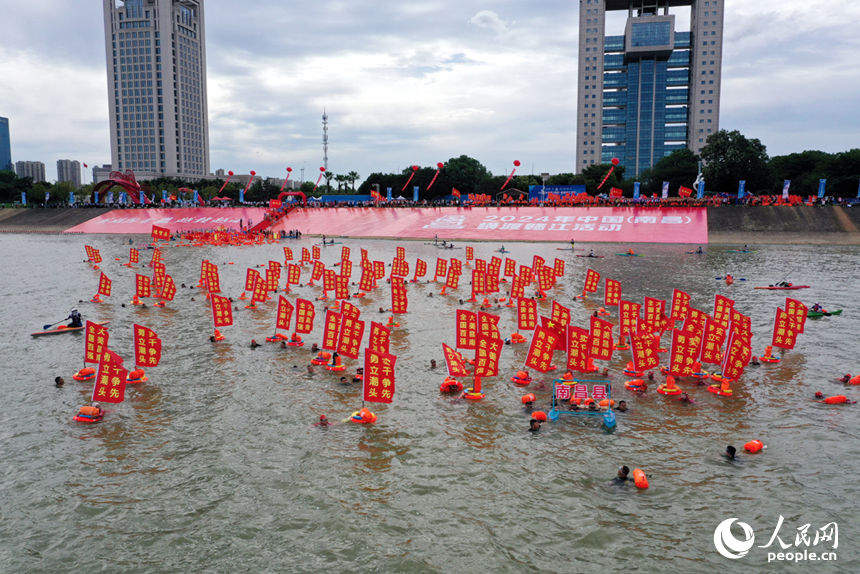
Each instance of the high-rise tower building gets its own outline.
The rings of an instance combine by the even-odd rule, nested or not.
[[[11,144],[9,126],[9,120],[4,117],[0,117],[0,170],[14,171],[14,167],[11,160]]]
[[[79,161],[75,160],[57,160],[57,183],[69,181],[77,188],[81,188],[81,165]]]
[[[580,10],[576,164],[578,173],[591,164],[607,163],[616,156],[626,168],[626,176],[635,176],[675,150],[688,148],[699,154],[709,135],[718,131],[723,33],[724,0],[580,0]],[[628,11],[624,35],[605,36],[606,11]],[[690,7],[690,31],[675,31],[675,11],[682,7]]]
[[[19,161],[15,163],[15,171],[18,177],[31,177],[34,184],[35,183],[46,181],[45,168],[45,163],[38,161]]]
[[[132,169],[140,179],[164,176],[192,179],[209,176],[209,145],[205,35],[203,0],[103,0],[105,29],[112,163],[116,170]]]

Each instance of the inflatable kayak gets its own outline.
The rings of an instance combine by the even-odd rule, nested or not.
[[[584,251],[584,248],[556,248],[557,250],[564,251]]]
[[[62,333],[75,332],[85,330],[86,326],[72,328],[66,327],[43,331],[31,333],[31,336],[38,336],[56,334]],[[106,325],[111,321],[104,321],[96,323],[98,325]]]
[[[619,253],[617,253],[614,255],[621,256],[641,257],[644,257],[644,255],[640,254]]]
[[[839,309],[831,312],[825,312],[827,311],[822,312],[808,311],[807,317],[814,318],[825,316],[841,315],[843,309]]]
[[[754,287],[754,289],[775,290],[795,290],[807,288],[811,287],[806,285],[797,286],[794,285],[786,287],[766,286],[760,286]]]
[[[590,255],[576,255],[576,257],[587,258],[602,258],[606,256]]]
[[[684,253],[689,254],[705,254],[708,252],[701,251],[703,252],[693,251],[687,251]]]
[[[506,250],[498,249],[500,250],[495,250],[495,252],[502,253],[510,253],[510,251]]]

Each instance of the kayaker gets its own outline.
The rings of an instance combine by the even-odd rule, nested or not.
[[[588,257],[593,257],[591,258],[595,257],[593,250],[594,249],[591,249],[589,254]]]
[[[71,323],[67,326],[70,328],[79,328],[83,326],[81,314],[78,312],[77,308],[72,308],[69,315],[66,319],[71,319]]]
[[[703,252],[702,248],[703,247],[699,246],[696,252],[698,254],[702,254]]]
[[[814,312],[823,312],[823,309],[819,302],[817,302],[812,306],[811,311]]]
[[[630,248],[628,250],[628,255],[635,255],[634,249]]]

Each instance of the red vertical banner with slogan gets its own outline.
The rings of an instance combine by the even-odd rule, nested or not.
[[[366,268],[362,269],[362,273],[359,285],[359,289],[363,292],[367,292],[373,289],[374,280],[373,273],[372,269]]]
[[[579,327],[567,325],[567,369],[573,371],[588,372],[588,364],[590,335],[588,331]]]
[[[311,261],[310,251],[306,248],[304,247],[302,248],[301,263],[303,264]]]
[[[532,272],[535,276],[539,276],[539,270],[545,266],[545,259],[537,255],[533,255],[533,262],[531,268]]]
[[[334,270],[328,269],[323,270],[323,290],[327,292],[328,291],[334,291],[336,287],[335,282],[335,274]]]
[[[301,280],[301,268],[297,265],[293,264],[289,264],[287,268],[287,285],[294,284],[299,284]]]
[[[169,274],[165,276],[164,284],[158,297],[171,302],[174,298],[176,293],[176,288],[175,283],[173,279]]]
[[[484,294],[486,289],[485,282],[485,274],[477,269],[472,269],[472,293],[473,297],[479,294]]]
[[[272,292],[277,290],[280,274],[280,269],[266,269],[266,273],[265,288],[266,292]]]
[[[663,311],[665,306],[665,301],[650,297],[645,297],[644,301],[643,322],[646,326],[647,333],[651,334],[661,330],[661,319],[663,315]]]
[[[312,332],[315,315],[315,308],[313,302],[302,299],[296,299],[296,326],[295,331],[298,333],[307,334]]]
[[[588,269],[583,289],[584,292],[588,292],[595,293],[598,288],[601,275],[597,272],[591,269]]]
[[[486,261],[482,259],[478,259],[476,260],[475,261],[475,269],[480,272],[482,273],[486,273],[487,268]]]
[[[350,297],[349,288],[349,278],[339,275],[335,277],[335,299],[346,299]]]
[[[320,247],[316,246],[312,246],[312,259],[315,260],[319,260],[321,257],[321,251]]]
[[[466,260],[471,262],[474,258],[474,252],[473,247],[469,246],[465,247],[466,253]]]
[[[407,313],[408,308],[408,299],[406,287],[403,278],[398,276],[393,276],[391,279],[391,291],[392,313],[397,314]]]
[[[153,330],[134,323],[135,357],[135,365],[142,367],[154,367],[158,365],[160,361],[162,350],[162,341]]]
[[[681,322],[685,321],[689,313],[690,305],[690,295],[678,289],[674,289],[673,293],[670,319]]]
[[[536,326],[534,336],[532,339],[527,358],[524,365],[544,373],[548,372],[552,363],[553,352],[559,341],[560,337],[553,331],[540,326]]]
[[[517,264],[515,260],[508,258],[505,259],[504,274],[505,277],[512,277],[516,275],[516,268]]]
[[[368,346],[370,350],[381,353],[390,353],[390,330],[380,323],[375,322],[371,322],[371,328]]]
[[[448,375],[452,377],[462,377],[470,375],[465,366],[465,363],[458,352],[443,343],[442,346],[448,372]]]
[[[805,324],[808,313],[808,307],[798,300],[790,298],[786,298],[785,305],[785,310],[791,320],[795,323],[798,333],[803,333],[805,328]]]
[[[84,363],[98,364],[101,360],[102,355],[108,346],[109,338],[108,328],[86,320],[85,351]]]
[[[98,294],[106,296],[110,296],[112,287],[112,281],[102,272],[100,276],[98,288]]]
[[[159,291],[163,286],[166,275],[166,267],[164,263],[160,262],[153,264],[153,278],[152,283]]]
[[[539,289],[542,291],[546,291],[553,288],[556,278],[553,269],[546,266],[540,268],[538,275]]]
[[[213,316],[214,328],[233,325],[232,308],[230,300],[226,297],[216,295],[212,295],[210,299]]]
[[[324,331],[321,348],[331,350],[336,350],[340,328],[341,316],[340,312],[335,312],[327,309],[324,324]]]
[[[535,328],[537,324],[537,302],[532,299],[519,298],[517,307],[518,311],[518,330],[531,330]]]
[[[553,267],[555,276],[558,277],[563,277],[565,269],[565,261],[558,258],[555,258]]]
[[[739,332],[733,332],[730,336],[722,366],[722,375],[732,380],[737,380],[743,373],[745,368],[749,363],[752,357],[751,344],[751,338],[748,336]]]
[[[512,279],[510,297],[511,299],[515,298],[520,299],[524,297],[525,291],[525,281],[519,276],[514,275]]]
[[[641,305],[627,301],[620,301],[619,307],[620,321],[620,331],[619,336],[623,337],[630,333],[637,331],[638,327],[639,314]]]
[[[256,283],[257,279],[260,278],[260,272],[254,269],[248,268],[246,272],[245,286],[244,289],[245,291],[252,292]]]
[[[704,330],[705,324],[710,315],[696,308],[690,307],[688,313],[687,318],[684,324],[683,328],[692,332],[700,333]]]
[[[553,301],[552,304],[550,320],[558,325],[562,328],[566,328],[570,323],[571,314],[570,309],[560,304],[556,301]]]
[[[100,362],[93,391],[92,400],[107,403],[121,403],[124,399],[124,395],[128,371],[122,366],[123,361],[117,354],[109,350],[105,349]]]
[[[798,332],[797,326],[788,314],[788,313],[777,307],[774,321],[774,325],[772,337],[772,346],[784,349],[793,349],[795,345]]]
[[[365,348],[364,385],[364,402],[391,403],[395,390],[395,372],[396,356],[386,353],[381,353]]]
[[[170,233],[169,229],[162,227],[152,225],[151,236],[153,240],[159,240],[170,241]]]
[[[498,368],[500,353],[503,344],[502,340],[480,332],[476,340],[475,359],[475,368],[474,375],[478,377],[489,377],[498,375]]]
[[[378,280],[385,278],[385,265],[383,261],[373,261],[373,268],[374,278]]]
[[[139,274],[136,274],[135,280],[136,292],[136,297],[151,297],[151,289],[150,278],[147,276]]]
[[[427,272],[427,266],[425,261],[418,259],[416,263],[416,269],[415,274],[413,278],[415,280],[419,278],[423,278]]]
[[[495,315],[483,312],[477,312],[477,320],[478,334],[481,334],[489,336],[493,338],[500,338],[500,333],[498,328],[498,324],[500,320],[500,316]]]
[[[360,351],[360,345],[363,338],[365,326],[365,322],[357,319],[356,316],[342,316],[342,324],[338,341],[337,348],[338,353],[352,359],[358,359]]]
[[[631,346],[631,352],[633,359],[634,367],[636,371],[642,371],[654,368],[659,366],[659,358],[656,346],[657,339],[649,334],[631,334],[630,338]]]
[[[460,349],[474,349],[478,332],[477,316],[474,312],[458,309],[456,312],[456,347]]]
[[[288,247],[283,247],[285,261],[292,261],[294,257],[292,249]]]
[[[729,333],[738,333],[745,336],[750,339],[752,338],[751,323],[751,318],[732,308],[729,327]]]
[[[134,248],[130,248],[129,258],[129,262],[132,263],[139,263],[139,253],[138,249]]]
[[[266,301],[267,296],[267,292],[266,288],[267,286],[266,281],[262,279],[262,277],[258,275],[253,288],[251,297],[252,305],[258,302],[262,302]]]
[[[694,366],[698,359],[700,352],[702,341],[702,336],[701,331],[695,332],[680,329],[673,331],[673,337],[669,370],[671,375],[678,376],[692,376],[695,371]]]
[[[590,327],[590,339],[589,356],[597,360],[610,360],[612,357],[614,346],[612,331],[614,326],[610,323],[597,317],[592,316]]]
[[[347,259],[348,260],[342,260],[341,265],[341,271],[340,276],[347,278],[351,278],[352,274],[352,270],[353,266],[351,261]]]
[[[448,263],[447,259],[437,258],[436,269],[434,275],[434,279],[437,277],[443,277],[447,275],[447,269]]]
[[[606,278],[605,281],[605,286],[604,305],[608,307],[611,306],[618,306],[621,299],[621,285],[619,281]]]
[[[722,346],[726,339],[727,329],[716,320],[716,319],[707,318],[703,334],[703,342],[700,361],[703,363],[718,365],[722,364]]]
[[[405,259],[406,253],[405,248],[401,246],[397,246],[396,249],[396,258],[401,259]]]
[[[276,323],[276,329],[289,330],[291,325],[294,306],[284,296],[279,296],[279,300]]]
[[[734,305],[734,301],[731,299],[718,294],[716,294],[714,305],[713,320],[724,328],[728,327],[731,315],[731,311]]]
[[[458,287],[460,274],[454,272],[454,268],[450,268],[449,272],[446,280],[445,289],[457,289]]]
[[[341,261],[346,261],[350,259],[350,256],[351,252],[350,248],[346,246],[342,246],[341,259]]]

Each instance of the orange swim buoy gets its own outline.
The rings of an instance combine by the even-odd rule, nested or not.
[[[745,450],[751,453],[757,453],[761,451],[764,447],[763,443],[759,440],[752,440],[745,444],[744,447]]]
[[[616,402],[612,399],[602,399],[599,403],[600,408],[601,407],[614,407],[615,403]]]
[[[837,395],[824,399],[824,403],[829,404],[837,404],[846,403],[848,399],[843,395]]]
[[[524,395],[521,399],[522,403],[525,404],[536,401],[536,396],[532,393],[531,393]]]
[[[547,422],[547,414],[542,411],[534,411],[531,415],[533,419],[543,422]]]
[[[647,391],[647,384],[641,379],[637,379],[635,380],[631,380],[624,383],[625,388],[632,391],[639,392],[643,392]]]
[[[640,469],[637,468],[633,470],[633,474],[634,482],[636,487],[641,489],[645,489],[649,488],[649,484],[646,476],[644,472]]]
[[[860,375],[857,375],[849,380],[848,383],[850,385],[860,385]]]

